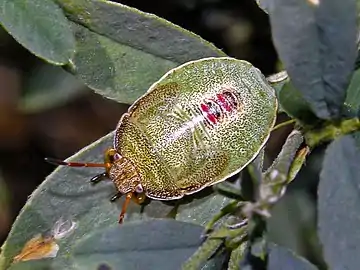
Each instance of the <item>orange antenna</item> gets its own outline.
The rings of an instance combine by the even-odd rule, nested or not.
[[[50,158],[45,158],[46,161],[52,164],[56,165],[60,165],[74,167],[102,167],[107,168],[108,166],[108,164],[102,163],[85,163],[71,162],[67,162],[62,160]]]

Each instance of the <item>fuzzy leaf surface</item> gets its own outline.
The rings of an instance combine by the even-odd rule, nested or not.
[[[316,270],[317,268],[305,259],[296,255],[288,249],[272,243],[269,247],[268,262],[268,270],[286,270],[290,269],[295,270]]]
[[[76,97],[86,92],[87,88],[77,79],[72,75],[65,71],[61,67],[50,65],[42,65],[31,72],[28,80],[24,85],[24,93],[21,98],[18,105],[20,110],[27,113],[32,113],[39,112],[59,106]]]
[[[97,269],[103,264],[113,269],[170,269],[180,269],[180,267],[197,249],[201,244],[201,235],[204,228],[198,225],[172,220],[170,219],[166,220],[156,220],[139,223],[129,224],[122,226],[116,224],[100,232],[92,234],[76,244],[74,251],[74,259],[78,269]]]
[[[357,147],[355,139],[350,135],[346,135],[332,142],[327,148],[320,177],[320,181],[318,189],[318,227],[319,237],[323,245],[324,258],[328,264],[330,269],[357,269],[360,263],[360,259],[358,255],[360,251],[360,234],[358,229],[360,221],[358,210],[360,206],[360,168],[358,162],[360,158],[359,148]]]
[[[69,62],[75,53],[75,40],[68,21],[59,6],[52,0],[33,0],[29,1],[19,0],[2,0],[0,3],[0,24],[22,45],[37,56],[51,63],[59,65],[63,65]]]
[[[282,87],[278,89],[277,95],[283,111],[287,113],[289,116],[297,119],[303,123],[310,124],[314,122],[317,118],[312,111],[309,105],[303,97],[302,93],[294,87],[292,81],[287,80]]]

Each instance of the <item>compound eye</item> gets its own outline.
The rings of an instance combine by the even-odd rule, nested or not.
[[[138,193],[143,193],[143,188],[141,184],[138,184],[135,189],[135,192]]]
[[[113,160],[115,161],[120,159],[121,157],[122,156],[118,153],[115,153],[113,156]]]
[[[114,149],[108,149],[105,153],[105,157],[104,159],[105,163],[112,163],[117,160],[121,158],[121,155]]]

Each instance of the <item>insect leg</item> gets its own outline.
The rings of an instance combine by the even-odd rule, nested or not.
[[[112,196],[110,200],[112,202],[113,202],[120,198],[123,194],[120,192],[118,192]]]
[[[92,184],[96,184],[103,180],[103,179],[108,177],[108,176],[107,172],[106,172],[96,175],[90,179],[90,181]]]
[[[125,216],[126,211],[131,199],[132,199],[133,195],[133,192],[130,192],[126,194],[126,198],[122,208],[122,210],[119,217],[119,221],[120,225],[122,223]]]

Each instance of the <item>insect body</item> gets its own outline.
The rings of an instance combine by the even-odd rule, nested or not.
[[[168,72],[157,82],[152,85],[146,94],[138,99],[121,118],[115,132],[114,148],[107,151],[104,164],[74,163],[54,161],[58,164],[72,166],[105,167],[105,173],[94,177],[91,181],[96,182],[106,176],[112,180],[119,193],[112,198],[115,199],[121,194],[126,194],[127,198],[120,215],[120,222],[122,221],[128,204],[131,198],[141,202],[145,195],[150,198],[160,200],[171,200],[180,198],[222,181],[242,170],[246,165],[254,159],[266,142],[276,119],[277,103],[275,93],[259,70],[247,62],[226,57],[219,58],[207,58],[186,63]]]

